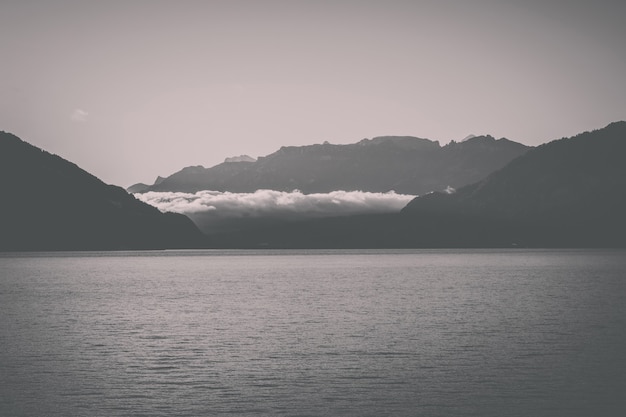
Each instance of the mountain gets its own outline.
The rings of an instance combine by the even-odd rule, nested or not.
[[[143,183],[137,183],[128,187],[126,190],[129,193],[142,193],[147,191],[150,187],[150,185]]]
[[[143,183],[136,183],[127,188],[126,191],[130,193],[142,193],[148,191],[150,185]],[[158,175],[156,179],[153,184],[153,185],[157,185],[161,183],[164,179],[163,177],[159,176]]]
[[[80,250],[145,249],[191,247],[201,244],[202,235],[191,221],[183,215],[168,213],[163,214],[155,208],[137,200],[121,188],[106,184],[74,164],[31,145],[9,133],[0,132],[0,191],[3,197],[0,207],[0,250]]]
[[[617,122],[596,131],[586,132],[571,138],[556,140],[531,150],[479,182],[460,188],[454,193],[434,192],[413,200],[398,214],[353,216],[293,222],[212,236],[212,245],[218,247],[346,248],[435,247],[626,247],[626,163],[622,160],[626,154],[626,122]]]
[[[329,192],[337,190],[383,192],[394,190],[399,193],[419,195],[448,187],[456,188],[479,180],[528,150],[527,146],[504,139],[497,140],[490,136],[473,137],[461,143],[452,142],[444,147],[435,141],[411,137],[388,136],[368,139],[350,145],[333,145],[328,143],[296,147],[282,147],[276,152],[256,160],[244,158],[229,160],[210,168],[199,166],[188,167],[167,177],[161,183],[148,186],[142,191],[172,191],[193,192],[204,190],[239,192],[253,192],[259,189],[269,189],[281,191],[300,190],[304,193]]]
[[[451,217],[470,217],[476,219],[491,219],[493,223],[507,224],[511,236],[522,243],[533,244],[560,245],[597,244],[622,245],[626,240],[626,164],[623,159],[626,154],[626,122],[617,122],[595,131],[583,133],[571,138],[558,140],[537,147],[480,182],[461,188],[455,194],[433,193],[413,200],[403,209],[404,213],[416,216],[447,215]]]
[[[224,162],[226,163],[237,162],[254,162],[257,160],[247,155],[239,155],[241,156],[230,157],[226,158]]]

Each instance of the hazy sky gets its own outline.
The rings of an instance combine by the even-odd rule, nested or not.
[[[157,175],[168,175],[188,165],[213,166],[229,156],[248,154],[254,157],[271,153],[283,145],[303,145],[323,142],[350,143],[380,135],[413,135],[446,142],[473,134],[490,134],[533,145],[626,119],[626,1],[485,0],[381,1],[354,0],[278,1],[176,1],[0,0],[0,130],[12,132],[29,142],[70,160],[107,182],[127,186],[135,182],[152,182]]]

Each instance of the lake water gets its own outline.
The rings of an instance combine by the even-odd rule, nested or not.
[[[201,415],[276,416],[626,416],[626,251],[542,250],[411,250],[403,251],[222,251],[0,254],[0,416],[197,416]]]

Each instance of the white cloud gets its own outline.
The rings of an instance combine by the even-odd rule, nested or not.
[[[70,117],[72,121],[78,122],[82,122],[86,121],[89,114],[89,113],[81,109],[76,108],[71,114]]]
[[[154,206],[163,211],[170,211],[190,215],[211,213],[214,217],[224,217],[233,218],[238,217],[297,216],[304,215],[317,217],[373,213],[397,212],[416,196],[399,194],[393,192],[383,193],[376,193],[356,191],[337,191],[321,194],[304,194],[298,191],[286,192],[267,190],[259,190],[253,193],[237,193],[210,191],[201,191],[194,193],[168,192],[149,192],[142,194],[135,194],[136,198]]]

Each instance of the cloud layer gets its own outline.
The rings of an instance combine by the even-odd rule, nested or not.
[[[163,212],[168,211],[185,214],[192,216],[200,214],[210,215],[223,218],[293,216],[321,217],[339,215],[397,212],[416,196],[399,194],[393,192],[383,193],[376,193],[356,191],[337,191],[321,194],[304,194],[298,191],[288,192],[269,190],[259,190],[253,193],[237,193],[210,191],[202,191],[194,193],[166,192],[149,192],[142,194],[135,194],[136,198],[156,207]]]

